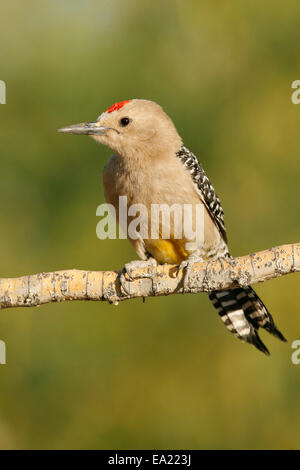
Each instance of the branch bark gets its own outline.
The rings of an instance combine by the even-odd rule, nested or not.
[[[83,300],[106,301],[116,304],[120,301],[138,297],[145,297],[167,295],[182,293],[183,270],[178,271],[177,266],[165,264],[157,267],[138,269],[133,274],[133,279],[125,279],[125,291],[120,281],[120,271],[86,271],[73,269],[25,276],[17,278],[0,279],[0,308],[19,307],[31,307],[53,302],[59,302],[69,300]],[[284,245],[245,256],[235,258],[203,263],[195,263],[189,279],[189,287],[184,293],[191,293],[206,292],[219,289],[233,288],[239,286],[246,286],[271,279],[294,272],[300,272],[300,243]]]

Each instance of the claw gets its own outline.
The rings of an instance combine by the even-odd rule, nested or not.
[[[133,276],[133,272],[139,269],[147,268],[152,267],[156,267],[158,263],[155,259],[151,257],[147,260],[136,260],[126,263],[119,277],[122,288],[127,295],[130,295],[130,291],[127,287],[129,282],[141,277],[145,278],[152,277],[152,273],[145,273],[141,276]],[[127,280],[126,278],[127,275]]]
[[[182,293],[184,293],[188,290],[189,286],[189,280],[191,271],[195,263],[199,262],[203,262],[203,258],[201,257],[197,254],[191,254],[186,260],[182,261],[180,265],[179,264],[178,272],[182,269],[186,270],[185,271],[183,276],[182,285]]]

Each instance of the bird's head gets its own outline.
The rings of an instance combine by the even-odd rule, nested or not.
[[[131,157],[146,154],[154,157],[163,153],[177,152],[182,144],[181,140],[172,121],[159,105],[152,101],[140,99],[133,99],[116,103],[101,114],[95,122],[88,122],[72,125],[58,130],[66,134],[89,135],[97,141],[109,147],[123,157]]]

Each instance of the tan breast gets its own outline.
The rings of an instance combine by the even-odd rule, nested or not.
[[[147,207],[148,219],[144,221],[148,226],[148,237],[143,240],[144,247],[160,264],[165,262],[177,264],[187,257],[193,251],[185,249],[187,240],[184,234],[180,240],[173,238],[176,231],[176,217],[171,218],[170,236],[169,240],[151,240],[151,204],[166,204],[170,206],[177,204],[183,209],[183,204],[191,204],[193,217],[193,229],[195,230],[194,218],[196,205],[202,202],[190,175],[179,159],[173,156],[169,160],[143,161],[138,159],[125,162],[115,154],[109,161],[104,170],[103,176],[104,192],[106,201],[114,206],[118,216],[119,196],[127,196],[128,207],[133,204],[142,204]],[[204,205],[204,241],[196,248],[201,250],[203,256],[216,250],[224,241]],[[141,241],[134,240],[128,237],[138,253],[141,257]],[[160,223],[160,238],[163,229]],[[134,217],[128,217],[129,224]]]

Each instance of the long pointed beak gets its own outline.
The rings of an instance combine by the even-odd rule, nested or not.
[[[58,129],[58,132],[67,134],[86,135],[104,135],[108,129],[111,129],[108,127],[101,126],[96,122],[86,122],[68,126],[60,129]]]

